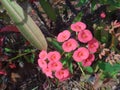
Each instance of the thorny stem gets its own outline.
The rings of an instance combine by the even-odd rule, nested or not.
[[[32,50],[32,51],[25,53],[20,54],[15,57],[12,58],[7,60],[7,61],[11,61],[15,60],[20,57],[24,56],[31,53],[35,52],[37,50]]]

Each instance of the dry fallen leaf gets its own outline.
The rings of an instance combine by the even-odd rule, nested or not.
[[[11,73],[11,78],[13,82],[17,82],[17,80],[15,79],[20,78],[20,75],[16,73]]]

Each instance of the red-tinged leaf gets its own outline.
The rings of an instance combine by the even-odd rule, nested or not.
[[[7,32],[19,32],[18,28],[17,27],[12,25],[7,25],[9,26],[6,26],[0,30],[0,33]]]
[[[7,75],[7,73],[5,71],[1,70],[0,71],[0,75]]]
[[[9,67],[12,69],[16,68],[16,65],[14,63],[10,63],[12,64],[9,64]]]
[[[0,46],[2,46],[3,45],[4,37],[5,36],[1,37],[0,38]]]

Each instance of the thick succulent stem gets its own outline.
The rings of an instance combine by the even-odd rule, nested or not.
[[[10,17],[14,22],[16,26],[17,26],[19,30],[23,35],[35,48],[42,49],[46,50],[47,48],[47,43],[45,38],[38,26],[37,26],[30,16],[23,12],[25,11],[14,1],[10,0],[1,0],[1,2],[4,8],[5,8],[8,13]]]

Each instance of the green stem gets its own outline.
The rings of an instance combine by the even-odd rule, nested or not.
[[[114,40],[115,38],[113,34],[112,36],[112,41],[110,47],[111,49],[114,45]]]
[[[99,68],[98,64],[95,68],[94,72],[96,72],[100,69]]]
[[[12,61],[17,59],[18,58],[26,55],[32,53],[36,51],[37,50],[32,50],[32,51],[25,53],[20,54],[15,57],[14,57],[10,59],[8,59],[8,61]]]
[[[85,73],[82,68],[79,62],[78,64],[80,69],[83,75],[84,77],[85,75]]]

